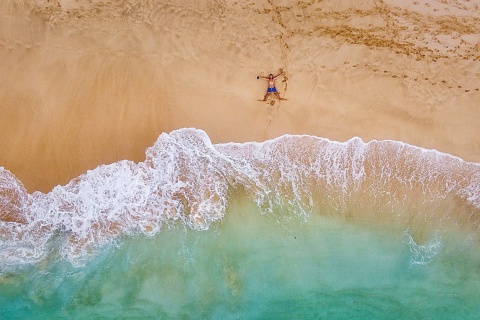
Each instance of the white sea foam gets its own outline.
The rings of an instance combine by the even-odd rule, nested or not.
[[[285,136],[261,143],[233,143],[213,145],[204,131],[192,129],[181,129],[168,134],[161,134],[153,146],[147,149],[145,162],[121,161],[107,165],[102,165],[74,179],[65,186],[57,186],[47,194],[40,193],[28,194],[22,184],[7,170],[0,168],[0,208],[2,213],[0,223],[0,264],[2,269],[43,259],[54,250],[73,263],[80,263],[105,244],[118,240],[120,236],[140,234],[153,237],[163,226],[178,223],[197,230],[207,229],[212,223],[224,217],[231,192],[241,188],[267,215],[279,207],[294,214],[304,214],[310,211],[328,211],[333,214],[356,217],[369,216],[374,220],[393,219],[408,224],[422,223],[427,224],[452,222],[472,225],[478,230],[480,207],[480,166],[436,151],[426,150],[395,141],[374,141],[365,143],[357,137],[342,143],[311,136]],[[54,239],[62,245],[54,249],[50,245]]]
[[[441,235],[437,232],[435,232],[432,238],[428,242],[424,244],[420,244],[416,243],[413,237],[406,230],[403,235],[404,243],[408,244],[411,256],[410,257],[410,266],[421,265],[426,265],[434,261],[437,256],[440,252],[442,248]]]

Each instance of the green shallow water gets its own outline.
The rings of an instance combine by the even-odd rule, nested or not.
[[[364,225],[313,215],[305,219],[278,212],[271,215],[262,215],[251,205],[239,201],[230,206],[226,217],[206,231],[196,231],[179,226],[164,230],[154,238],[136,237],[124,237],[119,247],[107,247],[83,267],[74,267],[52,255],[50,262],[24,268],[0,277],[0,319],[113,319],[124,318],[153,319],[480,319],[480,256],[478,247],[469,244],[468,237],[440,235],[435,233],[422,244],[411,243],[409,236],[399,229]]]

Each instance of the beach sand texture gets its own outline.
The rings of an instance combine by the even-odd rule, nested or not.
[[[89,169],[123,159],[143,162],[146,148],[152,145],[160,133],[191,126],[205,130],[214,143],[260,141],[286,134],[307,134],[342,141],[358,136],[365,141],[388,139],[449,153],[471,162],[480,162],[480,1],[410,1],[391,0],[347,1],[332,0],[318,1],[214,1],[177,0],[164,2],[150,1],[27,1],[5,0],[0,2],[0,165],[11,171],[30,192],[37,190],[46,192],[56,185],[65,183]],[[277,80],[277,88],[285,100],[259,101],[265,93],[267,82],[257,80],[255,76],[278,72],[282,67],[286,75]]]

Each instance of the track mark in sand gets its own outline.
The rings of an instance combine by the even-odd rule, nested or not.
[[[467,15],[463,16],[450,16],[420,14],[412,9],[390,6],[382,0],[375,0],[374,7],[367,9],[347,9],[338,11],[321,8],[321,2],[313,1],[299,1],[291,5],[276,6],[272,0],[268,0],[269,7],[257,11],[257,13],[270,15],[272,21],[281,27],[281,34],[277,39],[284,43],[295,36],[328,37],[342,44],[357,44],[375,48],[386,48],[398,54],[414,57],[418,60],[437,61],[442,58],[452,58],[466,60],[478,58],[478,44],[474,41],[469,42],[462,38],[463,35],[480,34],[480,27],[479,18]],[[376,17],[384,21],[383,25],[378,24],[358,25],[353,21],[365,18],[374,18]],[[307,29],[296,23],[294,17],[306,19],[310,22],[317,22],[316,26],[309,23],[309,28]],[[453,49],[449,51],[448,46],[452,37],[456,37],[461,42]],[[423,2],[423,6],[432,10],[429,2]],[[415,1],[414,5],[419,5],[419,1]],[[303,11],[294,10],[299,8]]]
[[[467,93],[475,91],[480,91],[480,88],[467,88],[463,85],[458,84],[458,82],[454,85],[455,80],[438,79],[438,76],[434,77],[437,79],[430,77],[417,77],[400,72],[391,70],[383,69],[385,70],[379,70],[375,64],[368,63],[358,64],[359,63],[354,64],[349,61],[344,61],[341,66],[328,66],[322,65],[321,68],[326,69],[332,72],[335,72],[341,69],[347,70],[351,68],[363,68],[369,70],[374,73],[378,73],[381,75],[402,81],[405,83],[405,81],[409,81],[422,82],[428,84],[432,86],[439,86],[462,93],[463,92]]]
[[[267,115],[264,129],[266,136],[268,131],[268,130],[273,121],[277,116],[280,103],[280,101],[277,105],[276,101],[277,102],[275,98],[270,97],[267,101],[262,100],[258,100],[265,103],[267,110]]]
[[[288,88],[288,76],[287,78],[286,71],[283,75],[282,83],[284,84],[284,89],[283,87],[284,91],[283,94],[286,95]],[[284,100],[285,100],[287,99],[283,99]],[[282,99],[281,97],[281,101]]]
[[[221,21],[226,18],[226,10],[231,13],[237,10],[246,10],[254,12],[274,24],[271,35],[263,41],[279,44],[281,65],[288,71],[297,51],[295,44],[298,38],[318,39],[325,38],[339,46],[346,45],[356,45],[374,50],[387,50],[403,58],[432,63],[463,62],[467,63],[480,61],[478,37],[480,33],[480,12],[477,4],[468,2],[461,3],[449,0],[419,0],[409,1],[407,6],[393,6],[386,0],[374,0],[370,6],[355,8],[333,9],[320,0],[284,1],[268,0],[264,3],[236,0],[230,3],[223,1],[213,1],[208,9],[193,7],[184,8],[171,2],[149,2],[139,0],[117,1],[97,3],[87,0],[78,0],[76,5],[58,6],[58,1],[44,1],[32,3],[32,11],[44,17],[49,26],[60,25],[74,25],[73,30],[85,31],[97,24],[89,22],[102,22],[101,26],[114,25],[116,20],[126,23],[126,27],[164,29],[177,32],[190,28],[189,21],[200,21],[207,16]],[[351,68],[366,68],[379,75],[403,81],[411,79],[436,86],[442,86],[465,93],[474,93],[479,91],[465,81],[439,77],[428,73],[430,80],[424,80],[424,76],[411,70],[408,75],[404,70],[385,70],[377,65],[353,62],[342,60],[343,66],[334,66],[338,69]],[[289,79],[285,74],[280,86],[284,96],[288,92]],[[211,49],[210,43],[198,45],[197,52],[205,52]],[[8,50],[16,50],[26,44],[13,42]],[[442,8],[441,13],[434,13],[433,8]],[[0,46],[10,44],[2,39]],[[312,65],[318,69],[329,69],[325,66],[316,67]],[[212,30],[207,28],[201,31],[207,33]],[[371,20],[376,22],[361,23],[365,20]],[[452,14],[446,13],[447,9],[451,9]],[[465,88],[457,88],[460,83]],[[220,28],[214,32],[222,33]],[[184,54],[195,56],[188,52]]]
[[[466,60],[478,60],[480,47],[477,41],[473,41],[472,35],[480,35],[480,15],[478,4],[467,2],[461,3],[449,0],[433,1],[416,0],[408,6],[395,6],[388,4],[386,0],[374,0],[372,6],[364,8],[350,8],[338,10],[332,9],[317,0],[283,2],[278,6],[277,1],[269,0],[262,4],[237,0],[230,4],[224,1],[213,1],[207,10],[192,7],[182,10],[181,15],[186,15],[196,19],[202,17],[213,17],[222,20],[228,7],[244,7],[244,10],[251,10],[260,15],[268,15],[271,21],[281,28],[274,28],[277,35],[267,41],[279,41],[282,50],[281,57],[284,67],[289,68],[288,62],[291,51],[288,40],[297,36],[318,37],[327,37],[341,44],[354,44],[381,49],[387,49],[402,55],[411,56],[420,60],[437,61],[442,58],[450,58]],[[155,2],[136,0],[103,2],[97,3],[87,0],[76,0],[77,4],[62,7],[59,1],[37,2],[32,6],[32,10],[43,15],[49,25],[60,24],[74,24],[80,28],[89,28],[91,20],[103,21],[102,26],[116,20],[156,28],[180,29],[186,25],[188,20],[171,14],[182,7],[168,2]],[[433,7],[456,10],[455,15],[429,14],[421,14],[422,11],[434,12]],[[357,24],[365,18],[382,20],[384,23]],[[455,46],[449,47],[452,40],[456,41]],[[298,20],[306,20],[306,24],[300,24]]]

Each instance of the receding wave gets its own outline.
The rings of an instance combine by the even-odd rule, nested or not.
[[[99,248],[124,236],[143,234],[151,237],[163,228],[179,224],[198,230],[207,229],[214,222],[224,218],[230,198],[238,192],[246,195],[266,214],[273,214],[276,208],[286,209],[293,215],[323,214],[361,220],[394,222],[411,229],[428,226],[439,229],[463,225],[478,233],[480,206],[480,166],[449,155],[393,141],[373,141],[365,144],[359,137],[342,143],[311,136],[285,136],[261,143],[233,143],[213,145],[205,132],[194,129],[183,129],[160,135],[155,144],[146,150],[146,161],[138,163],[126,160],[97,167],[46,194],[38,192],[29,195],[21,182],[5,168],[0,168],[0,268],[4,271],[26,263],[38,262],[57,250],[61,257],[79,265]],[[60,245],[52,246],[52,241]]]

